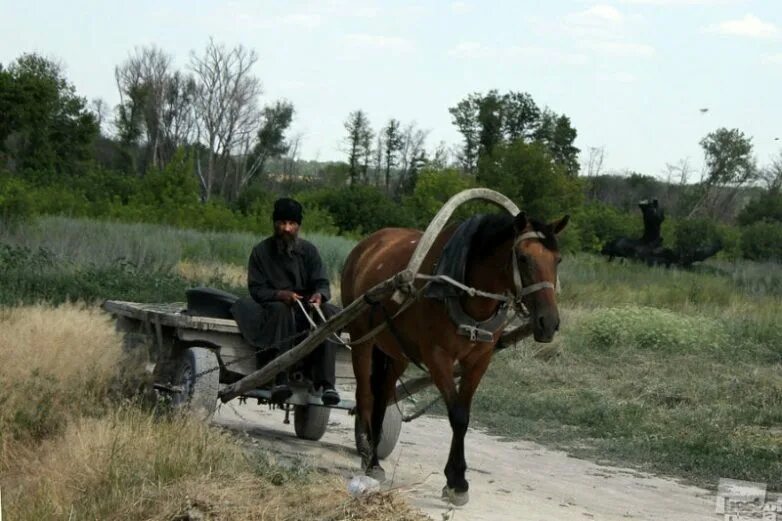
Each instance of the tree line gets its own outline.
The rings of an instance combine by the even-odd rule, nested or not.
[[[547,218],[567,211],[582,217],[570,233],[575,249],[597,249],[614,233],[626,233],[638,216],[632,214],[640,197],[658,197],[673,218],[706,219],[719,226],[782,222],[782,157],[763,167],[757,166],[751,138],[737,129],[719,128],[701,139],[705,165],[698,174],[686,160],[668,166],[666,181],[636,173],[619,176],[602,172],[603,149],[591,148],[583,156],[574,144],[578,133],[568,116],[538,105],[528,92],[471,92],[448,110],[462,142],[429,146],[427,129],[392,118],[375,130],[366,111],[359,108],[347,115],[341,140],[345,160],[328,163],[307,162],[299,158],[302,137],[290,131],[297,110],[285,99],[262,102],[263,86],[255,71],[258,53],[241,45],[230,47],[210,39],[201,51],[192,51],[184,69],[175,70],[173,56],[156,46],[135,48],[113,71],[120,101],[115,107],[79,96],[58,62],[27,53],[0,69],[0,213],[5,220],[27,213],[61,213],[128,220],[152,220],[190,227],[265,230],[271,200],[281,192],[302,198],[317,218],[309,222],[325,231],[360,234],[385,225],[424,226],[442,202],[461,189],[483,185],[505,193],[532,214]]]

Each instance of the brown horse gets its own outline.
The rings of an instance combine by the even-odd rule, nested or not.
[[[452,432],[450,452],[444,472],[448,482],[443,490],[444,497],[459,505],[468,501],[468,483],[465,478],[464,437],[468,427],[471,400],[490,361],[502,329],[494,331],[491,339],[472,339],[459,333],[441,300],[421,298],[397,317],[371,341],[353,346],[352,359],[357,382],[356,397],[360,435],[359,443],[364,471],[383,480],[384,474],[377,456],[377,448],[387,404],[393,403],[396,382],[411,360],[426,367],[446,404]],[[468,286],[496,294],[510,293],[521,301],[529,312],[535,340],[549,343],[560,326],[554,288],[560,256],[556,236],[568,224],[568,216],[550,224],[528,219],[523,212],[514,217],[508,214],[491,215],[484,218],[470,241],[464,281]],[[388,228],[378,231],[361,241],[349,255],[342,273],[341,286],[343,305],[347,306],[370,288],[406,268],[422,232],[412,229]],[[352,338],[358,339],[395,314],[400,306],[389,299],[358,316],[348,328]],[[474,319],[483,320],[493,316],[501,303],[497,300],[486,297],[461,295],[460,302],[465,313]],[[423,262],[420,273],[431,274],[456,226],[451,226],[439,235]],[[453,378],[457,361],[461,367],[461,380],[458,389]],[[514,262],[521,280],[514,284]],[[530,290],[518,295],[520,285]]]

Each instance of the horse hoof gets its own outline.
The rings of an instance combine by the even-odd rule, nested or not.
[[[365,474],[370,477],[382,483],[385,479],[385,472],[383,468],[378,465],[371,467],[367,470]]]
[[[468,491],[459,492],[452,488],[449,488],[446,484],[442,491],[442,499],[456,506],[462,506],[469,502],[469,495]]]

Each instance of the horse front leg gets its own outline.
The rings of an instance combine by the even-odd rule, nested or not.
[[[444,470],[447,480],[446,486],[443,490],[443,497],[455,505],[459,506],[466,504],[469,500],[469,485],[465,475],[467,469],[464,440],[469,425],[471,401],[479,383],[490,362],[493,347],[489,345],[473,353],[465,360],[461,362],[463,372],[458,391],[453,402],[447,403],[449,420],[453,434],[448,461]]]

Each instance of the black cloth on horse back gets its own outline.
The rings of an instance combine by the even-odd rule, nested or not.
[[[447,242],[437,263],[434,275],[444,275],[465,284],[466,268],[472,242],[481,224],[488,217],[485,215],[476,215],[462,222]],[[451,297],[457,297],[461,295],[461,290],[448,283],[434,282],[426,289],[424,296],[441,300]]]

